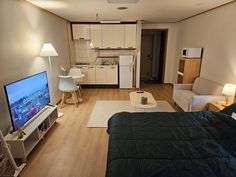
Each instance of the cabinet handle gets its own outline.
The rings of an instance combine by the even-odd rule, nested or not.
[[[183,73],[178,71],[177,74],[183,76],[185,74]]]
[[[95,67],[88,67],[89,69],[93,69]]]

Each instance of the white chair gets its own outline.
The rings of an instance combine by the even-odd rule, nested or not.
[[[76,67],[72,67],[69,71],[68,75],[74,77],[78,76],[82,76],[83,75],[81,71],[82,70]],[[74,79],[77,85],[78,84],[79,84],[80,81],[82,81],[82,78],[78,78],[80,79]]]
[[[76,107],[77,107],[77,104],[79,100],[78,101],[78,97],[77,94],[78,92],[81,97],[80,89],[79,91],[79,86],[77,86],[75,82],[71,76],[59,76],[59,90],[63,92],[61,103],[60,107],[62,108],[64,105],[66,101],[69,97],[72,97],[73,100]]]
[[[77,85],[78,85],[80,90],[82,91],[82,88],[80,84],[82,82],[84,75],[83,73],[82,75],[81,69],[80,69],[76,67],[72,67],[69,71],[68,75],[71,76],[74,80],[76,84]],[[82,76],[78,78],[77,79],[78,76]]]

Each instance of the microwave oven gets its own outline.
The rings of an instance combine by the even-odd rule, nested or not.
[[[202,58],[202,54],[203,48],[183,48],[182,51],[182,57],[187,58]]]

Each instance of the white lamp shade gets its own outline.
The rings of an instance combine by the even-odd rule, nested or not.
[[[51,43],[44,43],[44,44],[41,51],[40,56],[58,56],[58,53],[57,52]]]
[[[235,95],[236,87],[234,84],[225,84],[223,90],[222,89],[222,94],[226,95],[231,96]]]

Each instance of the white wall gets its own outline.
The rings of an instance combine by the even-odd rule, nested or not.
[[[173,23],[167,23],[165,24],[144,24],[142,25],[142,29],[168,29],[168,33],[167,48],[166,58],[165,73],[164,83],[174,83],[176,82],[177,74],[177,70],[176,66],[178,62],[177,58],[176,57],[176,46],[177,24]]]
[[[49,71],[48,59],[46,58],[39,57],[40,50],[44,42],[50,42],[53,44],[59,55],[58,57],[52,57],[52,63],[53,83],[51,76],[49,85],[51,94],[51,99],[54,104],[60,100],[61,94],[57,88],[58,86],[58,80],[57,76],[60,71],[60,66],[69,67],[69,53],[68,40],[67,21],[38,8],[22,0],[1,0],[0,3],[0,72],[0,126],[1,130],[6,130],[10,124],[10,120],[7,107],[3,86],[7,83],[20,79],[25,77],[45,70]]]
[[[202,61],[201,76],[213,81],[223,84],[226,83],[236,83],[236,9],[236,2],[232,3],[216,9],[189,19],[182,22],[178,23],[178,38],[177,43],[178,47],[177,54],[182,54],[181,53],[181,48],[186,47],[204,47],[204,53]],[[176,56],[180,58],[180,55]]]

